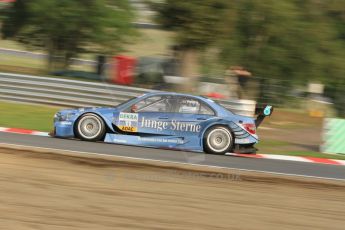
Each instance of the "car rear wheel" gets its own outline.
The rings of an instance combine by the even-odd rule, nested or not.
[[[204,136],[204,148],[205,152],[209,153],[214,154],[222,155],[230,151],[233,147],[233,136],[229,129],[225,127],[221,126],[217,126],[213,127],[208,130],[207,131]]]
[[[94,114],[86,114],[82,116],[81,116],[77,123],[75,127],[76,136],[83,140],[90,141],[98,141],[103,139],[105,134],[106,129],[105,126],[104,121],[98,116]]]

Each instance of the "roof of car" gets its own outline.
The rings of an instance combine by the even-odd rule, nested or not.
[[[213,100],[207,97],[194,95],[181,93],[172,92],[158,91],[152,91],[154,92],[147,93],[142,96],[146,96],[165,95],[179,96],[186,97],[190,97],[201,100],[202,101],[205,103],[206,103],[219,113],[223,115],[225,115],[229,113],[230,111],[225,108],[217,103]]]
[[[206,99],[212,100],[206,97],[194,95],[181,93],[172,92],[156,91],[154,92],[147,93],[144,95],[166,95],[181,96],[192,97],[204,100],[208,100]]]

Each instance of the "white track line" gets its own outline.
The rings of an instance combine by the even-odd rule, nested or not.
[[[49,133],[45,132],[34,131],[32,135],[41,136],[51,137],[49,135]]]
[[[269,154],[262,154],[260,155],[264,157],[263,158],[267,159],[282,160],[294,161],[303,162],[313,163],[313,161],[302,157],[296,156],[279,155]]]
[[[342,165],[345,165],[345,160],[333,160],[337,162],[338,162]]]

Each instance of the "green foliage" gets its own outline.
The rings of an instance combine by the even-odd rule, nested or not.
[[[338,110],[341,114],[345,113],[345,101],[341,95],[345,95],[345,67],[343,63],[345,59],[345,5],[343,0],[338,1],[326,0],[322,1],[314,0],[299,1],[295,0],[282,1],[270,0],[242,0],[233,3],[234,19],[231,24],[227,23],[227,27],[233,27],[219,45],[221,52],[221,60],[226,66],[237,65],[244,66],[257,76],[284,80],[288,80],[282,89],[285,95],[297,85],[305,85],[309,82],[317,81],[326,84],[326,95],[333,99]]]
[[[152,3],[153,7],[158,13],[157,21],[166,29],[169,29],[175,32],[175,44],[179,51],[178,57],[181,64],[180,67],[180,75],[189,78],[186,84],[182,86],[182,91],[187,92],[196,91],[196,86],[197,76],[199,76],[198,61],[200,52],[218,41],[222,34],[224,27],[222,22],[226,16],[227,6],[227,1],[221,0],[205,0],[201,1],[195,0],[168,0],[158,3]]]
[[[107,53],[115,52],[119,50],[130,32],[131,22],[133,15],[127,0],[48,0],[33,0],[29,1],[21,0],[17,0],[9,10],[3,23],[2,31],[4,38],[12,38],[21,42],[29,46],[42,47],[52,56],[62,56],[67,60],[78,55],[80,52],[85,52],[85,48],[96,52]]]
[[[230,66],[244,66],[256,76],[267,78],[266,84],[275,81],[285,81],[284,86],[280,90],[279,94],[287,95],[297,85],[305,85],[309,82],[317,81],[326,84],[326,95],[333,99],[340,113],[345,114],[345,101],[343,97],[345,93],[345,67],[344,63],[345,57],[345,0],[307,0],[303,1],[293,0],[280,1],[274,0],[244,0],[238,1],[216,0],[206,0],[202,1],[194,0],[166,0],[153,4],[159,13],[158,21],[165,28],[170,29],[176,32],[176,44],[183,48],[191,48],[206,52],[203,56],[203,70],[211,74],[214,67],[220,69],[217,65],[208,64],[209,60],[214,59],[206,56],[216,54],[215,47],[219,50],[219,61],[226,69]],[[285,100],[280,95],[278,99]]]
[[[301,43],[301,39],[310,37],[306,33],[305,26],[300,19],[298,7],[291,1],[281,1],[269,0],[265,1],[255,0],[245,0],[236,3],[236,16],[234,28],[221,45],[222,49],[222,59],[225,64],[245,66],[256,75],[260,76],[284,78],[292,78],[300,74],[297,70],[304,69],[306,64],[309,60],[308,55],[308,47]]]
[[[176,31],[176,41],[179,46],[185,49],[201,49],[206,47],[215,42],[219,37],[219,35],[223,29],[222,21],[225,17],[227,1],[221,0],[205,0],[201,1],[197,0],[166,0],[165,2],[152,4],[158,12],[158,16],[157,20],[164,28]]]

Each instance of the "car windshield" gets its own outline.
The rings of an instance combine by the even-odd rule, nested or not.
[[[130,102],[135,100],[136,98],[137,100],[137,97],[133,97],[129,99],[116,105],[115,104],[115,108],[117,108],[125,104],[130,103]]]

